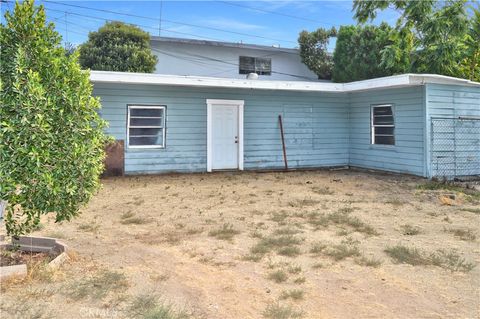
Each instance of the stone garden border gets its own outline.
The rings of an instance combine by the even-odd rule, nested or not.
[[[63,243],[53,238],[43,237],[20,236],[20,239],[12,239],[12,243],[4,243],[0,244],[0,250],[9,250],[15,247],[17,249],[28,252],[44,252],[56,257],[48,263],[48,267],[51,269],[57,269],[64,263],[70,259],[67,253],[68,247]],[[24,278],[27,274],[27,264],[19,264],[21,265],[16,265],[0,267],[0,281],[11,277]]]

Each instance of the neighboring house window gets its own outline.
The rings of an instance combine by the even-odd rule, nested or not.
[[[371,115],[371,144],[391,145],[395,145],[395,134],[394,136],[395,129],[394,114],[393,105],[376,105],[372,106]]]
[[[243,74],[256,73],[260,75],[271,75],[271,58],[262,58],[254,57],[240,56],[239,61],[239,74]]]
[[[166,106],[143,106],[129,105],[128,109],[127,132],[128,148],[161,148],[165,147],[165,118]]]

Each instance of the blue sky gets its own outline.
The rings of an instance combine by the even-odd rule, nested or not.
[[[36,1],[45,6],[48,18],[55,23],[64,40],[77,45],[85,41],[89,31],[95,31],[107,20],[118,20],[138,25],[153,35],[159,35],[160,11],[162,19],[160,35],[165,36],[250,43],[266,45],[279,45],[283,47],[296,47],[298,34],[303,30],[312,31],[319,27],[329,27],[355,23],[352,11],[352,1],[204,1],[53,1]],[[398,15],[392,11],[386,11],[381,13],[374,23],[385,21],[393,25]],[[12,10],[14,3],[1,3],[2,21],[5,10]],[[104,10],[118,12],[112,13],[97,10]],[[89,8],[79,8],[75,5]],[[136,18],[130,15],[142,16]]]

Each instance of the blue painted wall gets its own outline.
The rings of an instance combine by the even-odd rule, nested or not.
[[[206,172],[206,146],[207,114],[206,99],[237,99],[245,101],[244,114],[244,169],[259,169],[280,168],[284,166],[278,120],[278,115],[283,114],[289,166],[293,168],[348,165],[349,140],[348,127],[348,98],[346,94],[304,93],[297,92],[203,88],[191,88],[139,85],[95,84],[93,93],[101,98],[102,107],[101,114],[111,125],[106,131],[117,139],[126,139],[126,129],[127,104],[155,104],[167,106],[167,115],[166,148],[151,150],[127,149],[125,156],[125,170],[126,174],[172,172]]]
[[[350,93],[349,123],[350,127],[350,165],[360,167],[384,170],[425,176],[425,152],[424,147],[425,119],[423,86],[414,87],[376,90]],[[393,104],[394,108],[395,128],[395,146],[371,145],[371,106],[375,104]]]
[[[94,94],[100,97],[103,107],[100,113],[111,125],[106,131],[117,139],[126,139],[127,104],[167,105],[166,149],[127,149],[125,156],[125,170],[126,174],[178,172],[206,172],[206,148],[207,114],[206,99],[221,99],[244,100],[244,169],[269,169],[284,167],[278,120],[278,114],[283,115],[288,159],[290,168],[302,168],[346,165],[426,176],[431,176],[431,116],[480,116],[480,88],[445,85],[429,85],[348,93],[317,93],[239,89],[196,88],[121,84],[94,84]],[[395,134],[396,144],[392,146],[371,145],[370,111],[373,104],[393,104],[395,115]],[[471,143],[480,143],[477,136],[473,136]]]
[[[458,86],[434,84],[426,84],[425,89],[427,114],[426,119],[426,142],[427,150],[426,155],[427,159],[426,164],[428,177],[445,177],[449,178],[457,176],[480,174],[480,88],[468,86]],[[453,121],[459,117],[474,118],[479,120]],[[432,119],[435,119],[435,129],[432,124]],[[432,130],[436,131],[435,135]]]

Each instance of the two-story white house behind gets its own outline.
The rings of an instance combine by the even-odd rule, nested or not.
[[[309,81],[317,81],[318,77],[302,63],[298,49],[240,43],[224,42],[152,36],[151,41],[152,50],[158,57],[158,62],[155,73],[160,74],[198,76],[244,79],[250,73],[257,73],[259,80]]]

